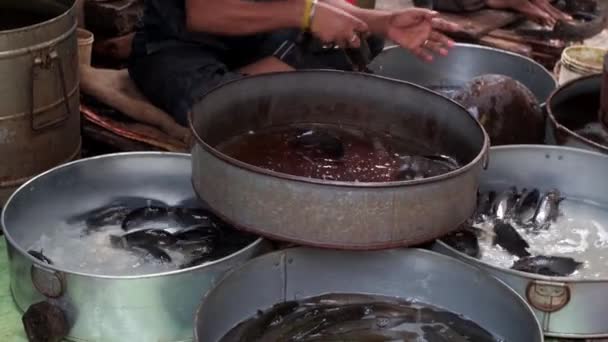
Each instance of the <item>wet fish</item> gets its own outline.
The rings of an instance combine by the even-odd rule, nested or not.
[[[215,227],[210,227],[205,224],[200,225],[196,225],[185,229],[180,230],[173,234],[173,237],[176,238],[178,243],[182,245],[191,244],[199,244],[204,243],[213,244],[217,242],[221,237],[221,231]]]
[[[449,235],[440,239],[444,242],[455,249],[469,256],[476,258],[480,258],[480,249],[478,239],[476,234],[472,229],[464,228]]]
[[[258,341],[265,331],[269,327],[279,324],[283,321],[285,316],[292,314],[299,307],[299,303],[296,301],[287,301],[275,305],[269,310],[266,312],[259,310],[255,319],[252,319],[245,322],[229,332],[223,339],[227,341],[240,342]]]
[[[478,192],[477,202],[477,206],[476,211],[474,215],[474,222],[479,223],[485,221],[492,215],[492,205],[496,198],[496,191],[487,191],[489,192],[482,193]]]
[[[153,245],[166,247],[175,244],[179,239],[168,232],[157,229],[143,229],[126,233],[121,236],[110,235],[110,241],[111,245],[118,248],[128,248],[132,246]]]
[[[129,246],[128,250],[133,252],[144,258],[152,258],[159,262],[164,263],[168,263],[172,262],[172,258],[164,251],[160,248],[156,246],[152,245],[138,245],[136,246]]]
[[[176,221],[183,227],[189,227],[197,225],[205,225],[210,227],[214,227],[219,226],[221,222],[217,216],[209,211],[201,208],[195,208],[175,207],[171,209],[171,214],[175,216]]]
[[[498,195],[495,199],[492,205],[492,211],[493,215],[499,219],[505,219],[509,217],[512,213],[512,209],[513,209],[518,199],[517,191],[515,187],[511,187]]]
[[[524,190],[518,200],[513,209],[513,215],[516,221],[521,224],[524,224],[531,221],[534,217],[536,211],[539,204],[540,196],[540,191],[537,189],[533,189],[531,190]]]
[[[341,139],[338,137],[324,130],[309,130],[298,134],[298,135],[294,138],[289,141],[290,145],[296,148],[310,151],[320,155],[322,157],[327,157],[331,159],[340,159],[344,156],[345,150]]]
[[[407,155],[400,158],[402,163],[394,177],[398,181],[404,181],[420,179],[433,177],[448,173],[457,169],[459,166],[454,160],[455,165],[445,159],[451,157],[437,156],[427,156]]]
[[[549,276],[553,276],[564,277],[572,274],[584,264],[568,257],[548,256],[535,256],[523,258],[515,262],[511,269],[525,272]]]
[[[540,229],[548,229],[551,223],[555,221],[559,215],[559,204],[564,198],[561,197],[561,193],[556,189],[550,191],[543,196],[537,209],[534,215],[533,221],[536,226]]]
[[[440,323],[448,327],[458,334],[465,337],[470,341],[489,342],[498,342],[499,340],[489,332],[474,322],[464,318],[460,315],[451,312],[433,309],[431,308],[423,308],[421,311],[422,322],[427,324],[430,323]]]
[[[169,214],[169,207],[151,206],[147,206],[146,207],[142,207],[130,211],[122,222],[121,226],[123,230],[127,231],[138,228],[154,228],[145,226],[147,225],[154,224],[163,219],[167,218]]]
[[[29,254],[35,258],[41,261],[50,265],[53,265],[53,263],[49,258],[44,255],[42,250],[38,251],[33,250],[29,250],[28,253]]]
[[[500,221],[495,224],[494,229],[495,234],[494,243],[495,245],[499,245],[511,254],[521,258],[526,257],[531,255],[527,250],[529,247],[529,245],[510,223]]]

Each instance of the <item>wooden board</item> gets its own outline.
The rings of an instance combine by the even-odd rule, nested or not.
[[[489,36],[485,36],[479,39],[479,43],[483,45],[499,49],[508,51],[522,55],[528,57],[532,57],[532,47],[526,44]]]
[[[489,9],[484,9],[476,12],[464,14],[441,13],[441,16],[445,19],[459,24],[462,28],[461,30],[455,33],[449,35],[459,38],[474,40],[478,39],[490,32],[516,22],[523,18],[521,15],[508,11]]]

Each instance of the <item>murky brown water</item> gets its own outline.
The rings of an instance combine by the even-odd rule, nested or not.
[[[248,164],[274,171],[296,176],[326,180],[353,182],[384,182],[424,178],[448,172],[458,167],[422,157],[432,155],[432,151],[414,143],[385,134],[374,132],[365,132],[352,128],[323,125],[296,125],[292,126],[276,127],[237,136],[219,145],[217,149],[225,154]],[[402,171],[405,165],[406,169],[411,166],[415,170],[404,175]]]

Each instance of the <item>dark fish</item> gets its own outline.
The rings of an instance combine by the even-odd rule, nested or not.
[[[475,232],[470,229],[465,228],[455,232],[449,235],[442,238],[441,240],[450,246],[459,251],[469,256],[476,258],[480,258],[480,250],[477,236]]]
[[[179,239],[168,232],[156,229],[143,229],[126,233],[121,236],[110,236],[110,242],[112,246],[119,248],[127,248],[133,246],[150,245],[154,245],[166,247],[175,244]]]
[[[221,237],[221,231],[214,227],[210,227],[205,224],[193,226],[182,230],[180,230],[173,234],[179,244],[195,244],[206,243],[213,244],[217,242]]]
[[[529,245],[513,227],[508,223],[500,221],[495,224],[494,229],[495,234],[494,243],[495,245],[499,245],[511,254],[521,258],[526,257],[531,255],[527,250],[529,247]]]
[[[536,226],[541,229],[545,229],[549,228],[550,224],[556,220],[559,215],[559,204],[563,199],[558,189],[554,189],[543,196],[537,209],[534,215],[533,221]]]
[[[271,309],[266,311],[266,312],[259,310],[256,319],[251,319],[240,324],[236,328],[231,330],[223,339],[224,340],[234,342],[244,342],[259,341],[259,339],[269,327],[279,324],[283,321],[285,316],[292,314],[299,307],[299,303],[295,301],[288,301],[274,305]]]
[[[583,264],[568,257],[546,256],[535,256],[533,257],[528,257],[520,259],[513,264],[512,269],[525,272],[549,276],[553,276],[564,277],[573,274]]]
[[[478,192],[477,202],[477,206],[476,211],[474,215],[474,221],[478,223],[484,221],[488,219],[488,217],[492,216],[492,209],[493,203],[496,198],[496,191],[490,191],[489,192],[481,193]]]
[[[454,165],[437,156],[428,156],[430,157],[411,155],[400,157],[402,163],[400,167],[397,171],[394,177],[397,181],[405,181],[433,177],[448,173],[458,168],[458,164]]]
[[[176,207],[171,209],[171,214],[175,216],[176,221],[183,227],[189,227],[197,225],[206,225],[210,227],[219,226],[221,222],[218,217],[209,211],[201,208],[192,208]]]
[[[419,341],[420,336],[417,332],[403,331],[387,331],[383,330],[373,331],[367,331],[357,331],[334,334],[318,334],[322,336],[317,336],[305,339],[303,342],[390,342],[415,342]]]
[[[460,335],[451,329],[443,326],[437,325],[426,325],[421,328],[424,333],[424,337],[426,340],[426,342],[469,342],[469,339]]]
[[[136,246],[131,246],[127,249],[133,252],[144,258],[150,257],[160,262],[165,263],[170,263],[172,260],[170,256],[164,251],[158,247],[153,245],[140,245]]]
[[[516,221],[522,224],[526,223],[532,220],[535,214],[537,208],[539,204],[540,192],[537,188],[532,190],[527,190],[523,191],[520,197],[515,205],[513,209],[513,214]]]
[[[504,219],[509,217],[512,213],[512,209],[513,209],[518,198],[517,191],[515,187],[513,187],[499,194],[495,199],[492,205],[492,211],[493,215],[499,219]]]
[[[341,159],[344,155],[345,151],[341,139],[330,133],[324,130],[308,130],[298,135],[289,141],[290,145],[296,148],[308,150],[320,155],[322,157],[327,157],[331,159]]]
[[[146,206],[132,210],[128,214],[123,221],[121,225],[123,230],[127,231],[138,228],[153,228],[151,227],[146,227],[146,225],[154,224],[161,220],[166,219],[169,214],[169,207],[150,206]]]
[[[196,256],[186,261],[179,265],[179,269],[185,269],[195,267],[218,259],[217,257],[209,253],[205,254],[202,254],[198,256]]]
[[[53,263],[49,258],[44,255],[42,250],[38,251],[33,250],[29,250],[28,253],[35,258],[41,261],[50,265],[53,265]]]
[[[81,222],[85,222],[86,225],[85,234],[89,234],[101,228],[108,226],[120,225],[131,210],[142,206],[153,205],[163,206],[165,204],[160,201],[137,197],[117,197],[108,204],[104,206],[72,217],[67,220],[68,224],[73,224]]]

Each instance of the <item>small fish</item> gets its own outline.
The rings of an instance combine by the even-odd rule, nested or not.
[[[537,188],[532,190],[524,190],[518,200],[513,209],[513,215],[516,221],[521,224],[524,224],[531,221],[534,217],[537,208],[539,204],[540,196],[540,192]]]
[[[467,338],[469,341],[490,342],[499,342],[499,340],[490,333],[474,322],[466,319],[459,315],[451,312],[443,311],[427,308],[423,308],[421,317],[424,318],[420,321],[423,323],[440,323],[447,326],[456,333]]]
[[[529,247],[529,245],[516,230],[512,225],[503,221],[498,221],[494,227],[495,236],[494,240],[494,244],[500,246],[504,249],[511,254],[521,258],[526,257],[531,255],[527,250]]]
[[[492,205],[496,198],[496,191],[490,191],[483,193],[478,192],[477,201],[477,206],[476,211],[474,215],[474,220],[477,224],[487,220],[492,214]]]
[[[211,227],[219,226],[220,219],[214,214],[207,210],[200,208],[192,208],[176,207],[171,209],[171,214],[175,216],[177,222],[183,227],[189,227],[197,225],[202,225],[204,224]]]
[[[559,209],[559,204],[564,198],[561,197],[561,193],[556,188],[543,196],[537,209],[534,215],[533,220],[534,224],[540,229],[548,229],[551,223],[555,221],[560,214]]]
[[[459,251],[469,256],[476,258],[480,258],[480,249],[478,240],[477,236],[473,230],[465,228],[455,232],[441,239],[445,243]]]
[[[345,152],[342,140],[336,136],[324,130],[309,130],[299,134],[294,138],[289,141],[290,145],[296,148],[312,151],[323,157],[327,157],[331,159],[339,160],[344,156]]]
[[[29,250],[28,253],[35,258],[41,261],[50,265],[53,265],[53,263],[49,258],[44,255],[42,250],[38,251],[33,250]]]
[[[584,264],[568,257],[546,256],[534,256],[520,259],[513,264],[512,269],[524,272],[538,274],[548,276],[564,277],[572,274]]]
[[[131,231],[120,236],[110,235],[110,242],[112,246],[119,248],[128,248],[132,246],[150,245],[154,245],[166,247],[170,246],[176,243],[179,239],[164,230],[152,229],[143,229],[141,230]]]
[[[167,253],[158,247],[153,245],[140,245],[136,246],[131,246],[127,249],[145,258],[147,257],[151,257],[162,263],[169,263],[173,260]]]
[[[201,255],[196,257],[195,257],[188,260],[179,265],[179,269],[186,269],[198,266],[214,260],[216,259],[214,256],[210,255]]]
[[[146,206],[132,210],[126,216],[121,225],[123,230],[127,231],[138,228],[149,228],[145,225],[153,224],[160,220],[167,218],[169,214],[169,207],[150,206]]]
[[[204,243],[213,244],[218,241],[221,237],[221,231],[214,227],[210,227],[204,224],[190,227],[176,232],[173,235],[177,240],[178,243],[183,245],[190,244],[197,244]]]
[[[514,206],[517,201],[518,197],[516,188],[514,187],[502,192],[495,199],[492,206],[492,211],[493,215],[499,219],[504,219],[508,218],[511,214]]]

